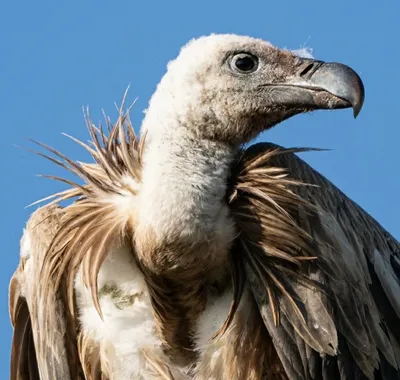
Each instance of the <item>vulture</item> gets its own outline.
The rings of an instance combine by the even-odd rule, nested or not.
[[[47,202],[31,214],[21,239],[20,262],[9,284],[9,308],[13,330],[10,371],[11,380],[115,380],[148,379],[179,380],[375,380],[400,379],[400,244],[381,225],[330,182],[297,156],[307,148],[286,148],[270,143],[248,144],[262,132],[295,115],[317,110],[352,108],[356,117],[364,102],[364,85],[354,70],[345,65],[314,60],[252,37],[214,34],[189,41],[169,65],[149,103],[139,133],[135,135],[124,100],[114,123],[107,116],[105,126],[94,126],[88,111],[85,116],[91,141],[86,142],[70,137],[92,156],[88,162],[76,161],[42,142],[38,153],[78,177],[76,182],[69,177],[48,176],[67,185],[66,189],[42,200]]]

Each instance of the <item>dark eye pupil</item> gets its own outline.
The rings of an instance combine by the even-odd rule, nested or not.
[[[239,70],[244,71],[250,71],[255,67],[255,63],[253,59],[250,57],[240,57],[242,58],[238,58],[235,62],[235,65]]]

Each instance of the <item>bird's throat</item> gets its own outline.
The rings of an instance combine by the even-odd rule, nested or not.
[[[143,176],[140,196],[136,242],[140,252],[153,269],[164,273],[194,266],[199,269],[203,261],[210,268],[224,257],[234,236],[234,230],[225,199],[228,178],[235,153],[232,148],[215,142],[199,140],[187,135],[151,139],[145,149],[143,159]]]

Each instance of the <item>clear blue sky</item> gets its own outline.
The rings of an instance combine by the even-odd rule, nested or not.
[[[0,317],[3,333],[0,343],[0,374],[8,373],[11,332],[7,307],[8,282],[18,262],[19,240],[25,223],[33,209],[23,209],[27,204],[61,188],[50,181],[34,176],[38,173],[60,173],[58,169],[44,160],[12,145],[32,146],[25,138],[30,137],[61,149],[75,159],[87,158],[82,151],[60,134],[65,132],[80,138],[87,138],[81,107],[89,104],[94,121],[100,120],[102,107],[114,117],[114,101],[119,102],[127,85],[131,83],[130,100],[140,97],[131,115],[138,128],[144,109],[169,60],[175,57],[181,46],[193,37],[211,33],[233,33],[250,35],[269,40],[276,45],[294,49],[306,45],[312,47],[314,56],[319,59],[338,61],[352,66],[363,78],[366,89],[365,106],[358,119],[354,121],[350,110],[317,113],[297,117],[262,135],[261,139],[289,146],[307,146],[331,148],[330,152],[302,154],[304,158],[368,211],[396,237],[400,238],[399,205],[400,184],[399,157],[400,123],[398,119],[400,79],[399,70],[400,2],[396,0],[385,1],[343,0],[327,1],[203,0],[195,2],[185,1],[77,1],[9,1],[2,3],[0,10],[0,97],[1,119],[0,159],[2,176],[0,189],[2,202],[1,229],[3,263],[0,268],[1,309]]]

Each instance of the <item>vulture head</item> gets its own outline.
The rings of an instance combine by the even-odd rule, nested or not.
[[[281,50],[260,39],[234,35],[209,35],[192,41],[185,46],[175,60],[169,63],[167,71],[151,100],[144,126],[150,139],[155,135],[168,136],[172,133],[185,129],[196,138],[217,141],[235,145],[247,142],[261,132],[294,115],[319,109],[335,109],[353,107],[355,117],[360,112],[364,97],[364,90],[362,82],[358,75],[349,67],[338,63],[329,63],[301,57],[287,50]]]

